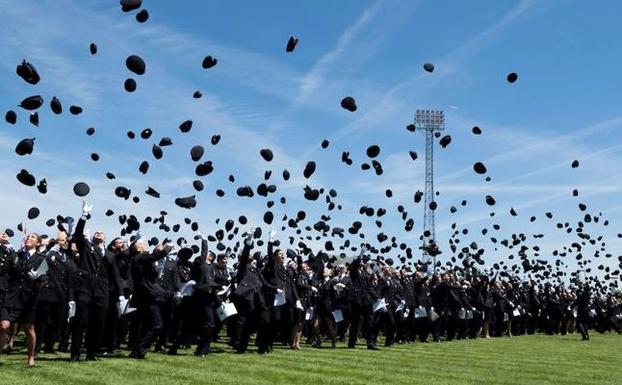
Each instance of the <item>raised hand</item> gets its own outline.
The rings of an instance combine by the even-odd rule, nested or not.
[[[93,206],[88,204],[86,201],[83,201],[82,204],[82,216],[88,216],[92,210]]]

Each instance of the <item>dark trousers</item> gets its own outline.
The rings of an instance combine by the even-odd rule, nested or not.
[[[333,348],[335,347],[337,338],[336,335],[335,322],[332,315],[329,313],[328,315],[320,316],[316,319],[317,323],[317,327],[313,329],[314,346],[319,347],[321,346],[321,329],[324,324]]]
[[[427,317],[414,318],[413,325],[414,333],[414,337],[419,339],[420,342],[427,342],[427,339],[430,332],[430,326],[431,322],[429,318]]]
[[[258,348],[258,353],[263,353],[270,352],[272,349],[273,341],[272,340],[273,332],[270,328],[274,327],[271,323],[271,309],[267,307],[261,307],[256,310],[257,316],[257,328],[258,328],[256,341]]]
[[[210,304],[202,304],[196,309],[199,314],[199,341],[194,355],[206,355],[209,353],[211,344],[216,326],[216,310],[214,306]]]
[[[583,341],[584,340],[589,340],[589,333],[588,322],[586,322],[590,319],[586,317],[579,317],[577,320],[576,326],[580,333],[581,333]]]
[[[374,334],[372,337],[375,341],[380,331],[380,330],[384,330],[385,338],[385,346],[391,346],[394,342],[396,325],[393,311],[390,308],[386,311],[379,311],[375,313],[374,322]]]
[[[104,340],[104,346],[107,352],[111,353],[119,347],[119,340],[118,336],[119,324],[119,318],[117,306],[118,297],[114,297],[116,296],[110,294],[108,304],[108,313],[105,324],[103,342]]]
[[[99,347],[107,314],[108,306],[108,298],[103,299],[93,299],[89,302],[76,302],[76,313],[73,319],[71,328],[72,332],[71,353],[71,357],[79,357],[81,350],[83,337],[84,337],[87,357],[95,356]]]
[[[254,328],[253,322],[255,313],[251,302],[243,299],[235,299],[234,303],[236,307],[237,314],[231,335],[231,344],[237,353],[243,353],[247,350],[251,334]]]
[[[446,341],[450,341],[454,339],[460,327],[460,322],[459,313],[460,309],[452,308],[446,314]]]
[[[343,305],[343,304],[338,307],[342,310],[343,320],[343,321],[337,324],[337,335],[339,340],[343,342],[344,340],[345,342],[345,336],[351,322],[351,318],[349,306],[347,305]]]
[[[55,343],[59,338],[61,325],[65,314],[65,310],[64,303],[43,301],[39,301],[37,304],[37,309],[35,321],[35,329],[37,334],[36,351],[38,352],[44,343],[44,351],[47,353],[53,352]]]
[[[132,354],[133,355],[139,357],[144,357],[150,346],[154,343],[157,338],[159,333],[163,327],[163,323],[160,311],[160,307],[156,302],[149,304],[142,304],[138,306],[137,312],[142,324],[142,329],[140,334],[136,341]]]
[[[409,342],[413,339],[412,336],[414,314],[414,310],[410,312],[406,315],[404,311],[399,311],[395,313],[396,323],[396,339],[398,343]],[[411,309],[413,308],[410,304],[408,307]]]
[[[371,304],[359,304],[353,302],[351,305],[351,323],[349,333],[348,348],[354,348],[358,338],[359,328],[362,322],[368,346],[374,346],[373,333],[373,319],[372,321],[373,313]]]
[[[189,343],[195,334],[196,328],[196,318],[194,314],[194,304],[191,297],[184,297],[181,301],[175,308],[171,326],[173,338],[173,344],[171,348],[171,353],[175,354],[180,347]]]
[[[445,310],[435,309],[435,310],[439,316],[435,321],[431,321],[430,325],[432,332],[434,341],[440,341],[441,337],[444,337],[447,324],[447,318]],[[430,314],[432,313],[427,313]]]
[[[68,352],[69,348],[70,332],[70,323],[68,319],[68,306],[63,304],[63,317],[61,318],[61,322],[59,330],[59,346],[58,350],[62,352]]]
[[[483,323],[483,316],[482,312],[473,310],[473,317],[472,319],[468,321],[468,332],[467,334],[468,338],[474,339],[477,338],[478,334],[482,327]]]
[[[159,304],[160,310],[162,316],[163,326],[159,334],[156,344],[157,350],[163,349],[163,348],[173,334],[172,330],[173,322],[175,307],[175,300],[169,300]]]

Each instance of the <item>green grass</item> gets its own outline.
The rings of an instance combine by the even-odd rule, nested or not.
[[[189,350],[176,357],[150,353],[143,362],[124,358],[104,358],[99,362],[68,363],[66,355],[41,355],[35,368],[26,368],[26,356],[20,353],[0,356],[0,385],[74,384],[144,384],[153,385],[200,384],[289,384],[293,383],[312,384],[504,384],[512,385],[521,384],[622,384],[622,337],[614,334],[594,335],[591,342],[580,342],[577,334],[569,336],[548,336],[542,335],[422,344],[400,345],[377,352],[367,351],[362,345],[353,350],[345,349],[341,343],[336,350],[305,348],[297,352],[278,347],[272,355],[260,356],[254,352],[241,355],[232,354],[225,345],[215,344],[216,348],[224,352],[211,354],[208,358],[195,358]]]

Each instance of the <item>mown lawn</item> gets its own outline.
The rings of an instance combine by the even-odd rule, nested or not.
[[[254,352],[242,355],[233,354],[227,346],[216,344],[219,351],[206,358],[195,358],[190,351],[182,351],[181,356],[173,357],[160,354],[149,354],[146,360],[140,361],[116,357],[104,358],[99,362],[69,364],[66,355],[41,355],[35,368],[27,368],[24,354],[4,355],[0,357],[0,385],[77,384],[146,384],[153,385],[200,384],[288,384],[292,383],[313,384],[506,384],[564,384],[622,384],[622,335],[594,335],[591,342],[579,342],[579,336],[547,336],[541,335],[498,339],[403,345],[383,349],[379,352],[368,351],[361,345],[355,350],[348,350],[341,343],[336,350],[305,348],[298,352],[278,347],[272,355],[260,356]]]

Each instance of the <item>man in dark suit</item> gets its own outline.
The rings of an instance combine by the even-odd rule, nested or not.
[[[379,350],[376,346],[373,336],[373,311],[370,296],[369,278],[363,262],[363,254],[366,249],[362,249],[361,254],[350,264],[349,272],[351,281],[349,289],[349,297],[351,317],[351,323],[349,331],[349,335],[348,348],[355,348],[358,335],[359,326],[362,321],[367,341],[367,348],[370,350]]]
[[[155,348],[155,352],[164,352],[164,347],[172,331],[172,323],[175,311],[176,305],[181,299],[181,295],[179,291],[181,284],[177,258],[177,254],[171,252],[159,265],[159,272],[158,283],[167,293],[165,301],[160,303],[160,310],[163,321],[163,326],[158,337]]]
[[[122,238],[116,236],[108,245],[106,249],[104,258],[108,267],[109,278],[108,301],[108,315],[105,323],[104,336],[105,346],[107,354],[112,354],[119,345],[119,335],[120,321],[121,314],[118,313],[117,304],[119,300],[125,300],[126,285],[119,271],[119,261],[127,258],[128,251],[125,242]]]
[[[167,245],[158,245],[153,253],[149,253],[143,240],[140,238],[134,241],[130,247],[130,254],[132,257],[131,271],[134,284],[134,293],[129,305],[137,308],[138,318],[142,323],[142,330],[129,357],[139,359],[144,359],[149,348],[156,340],[163,326],[162,316],[160,312],[160,304],[167,299],[167,293],[157,282],[158,275],[156,264],[161,263],[163,258],[172,250],[172,247]]]
[[[86,361],[97,361],[96,353],[99,348],[109,310],[110,281],[115,280],[116,288],[121,287],[120,279],[116,267],[106,255],[105,242],[105,234],[97,230],[90,241],[86,238],[84,233],[86,222],[93,207],[83,201],[82,215],[78,221],[73,237],[77,247],[79,255],[78,267],[83,278],[81,284],[87,286],[80,289],[86,291],[87,295],[81,297],[76,303],[76,313],[73,323],[71,354],[70,361],[75,362],[80,360],[80,354],[82,338],[85,333]]]
[[[414,325],[413,325],[416,337],[418,337],[420,342],[427,342],[427,339],[430,332],[430,327],[431,323],[430,318],[432,304],[428,278],[423,272],[417,271],[415,274],[414,281],[415,301],[413,313],[415,313]]]
[[[577,322],[576,326],[582,336],[582,341],[589,341],[589,317],[591,298],[591,290],[586,282],[580,289],[577,294],[576,304],[577,308]]]
[[[270,309],[270,324],[268,329],[264,329],[265,333],[262,332],[262,343],[265,344],[268,353],[272,351],[275,338],[277,338],[279,331],[282,335],[284,330],[291,331],[291,323],[298,298],[293,277],[283,265],[285,254],[281,249],[274,249],[274,240],[275,232],[271,230],[268,245],[268,253],[267,260],[262,273],[264,280],[263,286],[266,300],[266,304]],[[275,305],[275,299],[278,293],[284,293],[285,299],[285,304]],[[288,334],[285,338],[289,338]]]
[[[249,231],[244,243],[244,248],[238,259],[237,273],[234,280],[236,287],[231,297],[238,312],[234,329],[232,336],[232,345],[237,353],[243,353],[247,350],[250,336],[260,320],[260,315],[264,313],[268,315],[262,288],[262,284],[260,275],[255,265],[256,261],[250,257],[250,252],[253,247],[253,243],[252,239],[253,231]],[[258,344],[261,342],[258,336]]]
[[[208,355],[216,327],[216,309],[220,303],[217,293],[222,286],[216,282],[215,271],[212,264],[214,254],[207,252],[207,240],[202,236],[203,250],[206,250],[195,262],[196,267],[194,293],[193,298],[199,321],[199,341],[194,356],[204,357]]]
[[[196,324],[194,314],[194,300],[188,291],[177,301],[171,326],[173,338],[173,343],[167,354],[170,355],[177,355],[179,348],[183,345],[188,344],[194,334]],[[177,254],[177,265],[178,281],[180,286],[185,285],[193,286],[197,282],[192,280],[193,266],[190,260],[194,252],[192,248],[188,247],[182,247]]]

